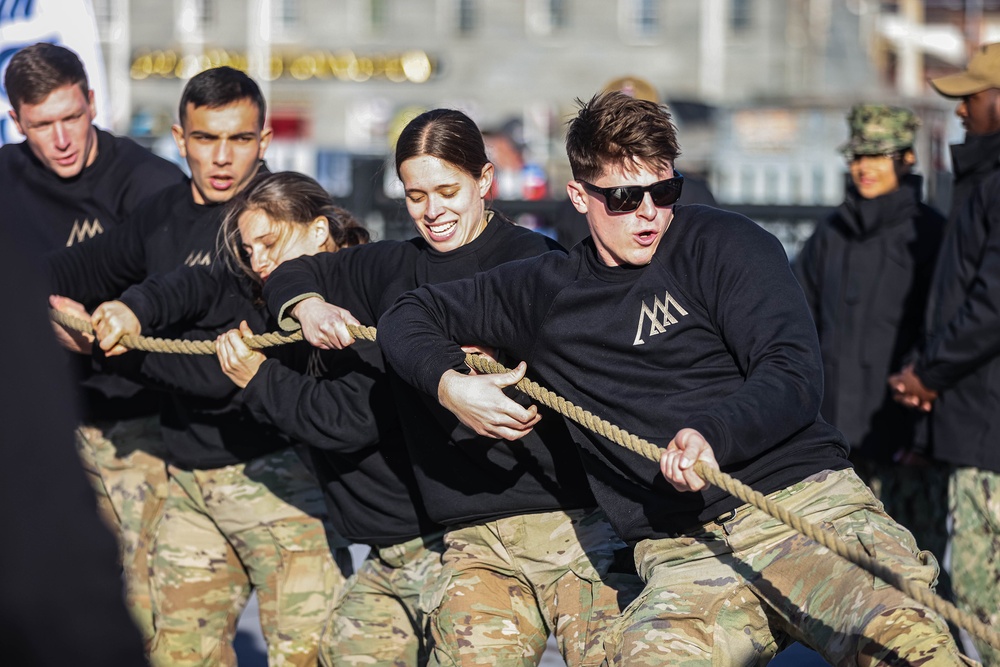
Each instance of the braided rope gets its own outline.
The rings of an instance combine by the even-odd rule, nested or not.
[[[866,570],[923,605],[937,612],[947,620],[994,647],[1000,649],[1000,634],[976,617],[961,610],[923,586],[906,579],[859,549],[845,543],[832,534],[794,514],[731,476],[697,461],[693,470],[703,479],[775,518],[834,553]],[[526,377],[515,385],[520,391],[549,408],[627,449],[658,463],[662,449],[656,445],[624,430],[563,398]],[[171,340],[128,335],[121,339],[125,347],[155,352],[198,354],[212,354],[215,350],[214,341],[193,341]],[[303,339],[299,331],[292,334],[269,333],[246,338],[247,345],[256,350]],[[482,355],[466,354],[466,364],[478,372],[494,374],[508,372],[508,368]],[[53,310],[49,312],[54,321],[78,331],[94,333],[89,321]],[[357,339],[376,341],[376,327],[347,325],[349,332]]]

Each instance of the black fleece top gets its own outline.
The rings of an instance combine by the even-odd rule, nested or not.
[[[244,462],[289,446],[292,442],[275,428],[262,427],[244,412],[242,391],[221,371],[216,355],[197,355],[131,352],[108,359],[95,349],[95,358],[100,366],[151,387],[162,390],[161,424],[170,462],[185,469],[211,469]],[[172,332],[169,336],[197,340],[213,340],[217,334],[238,326],[245,319],[254,332],[273,330],[274,324],[260,302],[255,305],[252,286],[230,274],[219,263],[211,267],[181,267],[169,273],[155,275],[125,291],[120,298],[135,313],[147,335]]]
[[[823,385],[817,336],[801,292],[792,275],[778,240],[744,217],[704,206],[675,206],[674,217],[649,266],[612,268],[600,262],[591,239],[576,245],[567,258],[559,252],[508,264],[466,280],[419,289],[402,297],[379,322],[380,342],[389,362],[401,376],[426,392],[435,392],[444,371],[463,370],[463,355],[454,341],[498,347],[515,359],[527,361],[529,376],[565,398],[636,435],[663,446],[684,426],[699,430],[712,445],[721,468],[764,494],[780,489],[821,470],[848,468],[844,437],[818,416]],[[674,535],[726,513],[742,502],[713,487],[698,493],[677,493],[662,476],[657,463],[629,451],[596,434],[573,427],[596,497],[621,537],[629,542]]]
[[[431,519],[448,526],[485,521],[520,514],[592,506],[596,503],[587,485],[576,450],[562,421],[549,413],[530,436],[516,443],[482,437],[465,428],[453,415],[438,404],[435,395],[424,394],[399,380],[390,370],[395,399],[420,493]],[[483,233],[467,245],[446,253],[436,251],[420,238],[402,242],[382,242],[286,262],[271,275],[264,289],[265,299],[284,327],[297,326],[283,314],[306,295],[319,295],[340,306],[355,297],[361,302],[351,312],[364,324],[372,325],[399,295],[422,284],[434,284],[469,276],[515,259],[534,256],[560,246],[552,240],[493,216]]]
[[[181,265],[210,265],[215,258],[217,233],[222,221],[225,207],[221,205],[199,205],[194,202],[190,179],[166,189],[146,201],[129,219],[128,223],[106,233],[86,244],[64,249],[49,255],[48,262],[56,292],[73,298],[92,308],[107,300],[116,298],[128,287],[154,274],[167,272]]]
[[[0,149],[0,223],[9,226],[39,254],[93,240],[123,224],[144,199],[170,186],[184,181],[184,175],[179,168],[128,139],[98,129],[96,160],[74,178],[62,179],[39,162],[26,142],[4,145]],[[137,386],[118,377],[94,374],[88,359],[76,356],[72,362],[83,383],[84,417],[87,422],[97,419],[119,419],[150,413],[155,410],[156,400]]]
[[[141,369],[145,379],[183,394],[195,391],[201,398],[214,400],[186,401],[191,407],[179,416],[190,415],[195,408],[218,404],[216,421],[225,424],[212,439],[187,437],[186,442],[171,442],[171,455],[196,468],[215,467],[229,455],[254,455],[248,448],[256,445],[259,454],[287,444],[272,437],[275,431],[311,448],[305,453],[325,490],[336,530],[354,542],[378,545],[396,544],[440,528],[427,519],[420,503],[378,347],[363,340],[346,350],[320,351],[303,342],[266,348],[268,358],[242,392],[221,371],[213,354],[201,368],[190,368],[197,358],[162,354],[149,354]],[[200,328],[217,328],[246,318],[255,334],[276,329],[259,299],[255,285],[217,265],[212,268],[182,267],[128,289],[122,297],[146,328],[156,329],[177,322],[197,322]],[[206,414],[196,424],[186,424],[198,436],[205,428]],[[357,306],[347,300],[343,307]]]
[[[87,241],[122,224],[142,200],[169,186],[184,182],[184,175],[178,167],[126,138],[115,136],[97,129],[98,152],[95,161],[74,178],[62,179],[39,162],[25,142],[0,146],[0,211],[0,215],[5,221],[22,228],[40,252],[71,246]]]
[[[825,419],[843,432],[855,453],[872,460],[888,463],[899,449],[924,451],[928,446],[924,415],[899,405],[892,396],[886,380],[914,355],[920,342],[928,290],[944,228],[944,216],[920,202],[921,178],[909,175],[896,191],[871,199],[863,199],[851,185],[844,202],[830,218],[820,223],[797,257],[793,269],[805,293],[818,330],[824,366],[825,393],[821,411]]]
[[[969,466],[1000,472],[1000,367],[1000,133],[979,137],[969,137],[964,145],[953,147],[956,169],[955,195],[947,229],[932,283],[927,313],[927,339],[914,371],[926,386],[940,393],[931,413],[933,452],[935,457],[958,466]]]
[[[5,664],[39,667],[73,664],[82,667],[140,667],[148,664],[143,655],[142,639],[123,603],[118,544],[97,513],[95,495],[85,475],[72,438],[76,418],[74,388],[62,363],[63,352],[55,343],[45,305],[48,292],[31,245],[0,224],[0,281],[11,287],[4,303],[9,320],[0,329],[0,346],[9,352],[0,379],[0,422],[3,426],[4,465],[0,467],[0,531],[7,546],[0,550],[0,638]]]

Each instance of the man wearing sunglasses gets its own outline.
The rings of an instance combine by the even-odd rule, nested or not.
[[[851,468],[843,436],[819,417],[823,373],[815,327],[779,241],[747,218],[706,206],[675,204],[683,182],[673,166],[679,150],[669,113],[656,103],[607,92],[583,104],[568,129],[567,151],[574,176],[567,189],[576,209],[586,215],[592,235],[565,255],[553,253],[499,267],[468,280],[425,287],[403,296],[379,323],[380,345],[397,374],[432,395],[477,433],[515,439],[529,431],[538,418],[502,393],[525,372],[556,393],[628,431],[666,447],[659,464],[571,424],[594,493],[621,537],[635,547],[635,564],[647,587],[622,615],[605,641],[609,665],[708,664],[761,664],[795,639],[806,640],[834,664],[962,664],[962,658],[940,617],[761,512],[706,484],[691,470],[696,459],[722,469],[810,521],[825,524],[911,580],[932,585],[938,567],[921,561],[911,535],[886,514]],[[468,375],[460,344],[491,346],[524,361],[507,375]]]

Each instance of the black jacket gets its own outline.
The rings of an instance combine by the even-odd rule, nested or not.
[[[926,433],[920,413],[900,406],[893,399],[886,381],[890,374],[899,371],[920,341],[928,290],[944,227],[944,216],[920,202],[921,178],[912,175],[894,192],[867,201],[851,186],[843,203],[830,218],[819,224],[801,251],[793,267],[807,299],[819,332],[824,369],[824,395],[821,414],[846,435],[855,454],[886,463],[898,449],[926,449]]]
[[[932,284],[927,316],[927,341],[915,371],[926,386],[939,392],[931,418],[934,456],[956,465],[971,466],[1000,472],[1000,354],[1000,137],[999,133],[973,139],[953,148],[953,161],[956,166],[956,184],[951,215]]]

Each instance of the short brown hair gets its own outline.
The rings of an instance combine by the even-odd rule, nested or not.
[[[18,51],[9,61],[4,80],[4,85],[13,110],[18,113],[22,104],[38,104],[45,100],[54,90],[69,85],[79,85],[86,98],[89,94],[89,85],[85,69],[78,56],[72,51],[62,46],[41,42],[26,47]]]
[[[665,106],[614,91],[596,95],[585,103],[577,99],[580,108],[576,117],[570,121],[566,139],[566,149],[574,179],[595,180],[610,170],[619,169],[628,174],[637,170],[636,161],[660,170],[670,169],[680,153],[675,127]]]

